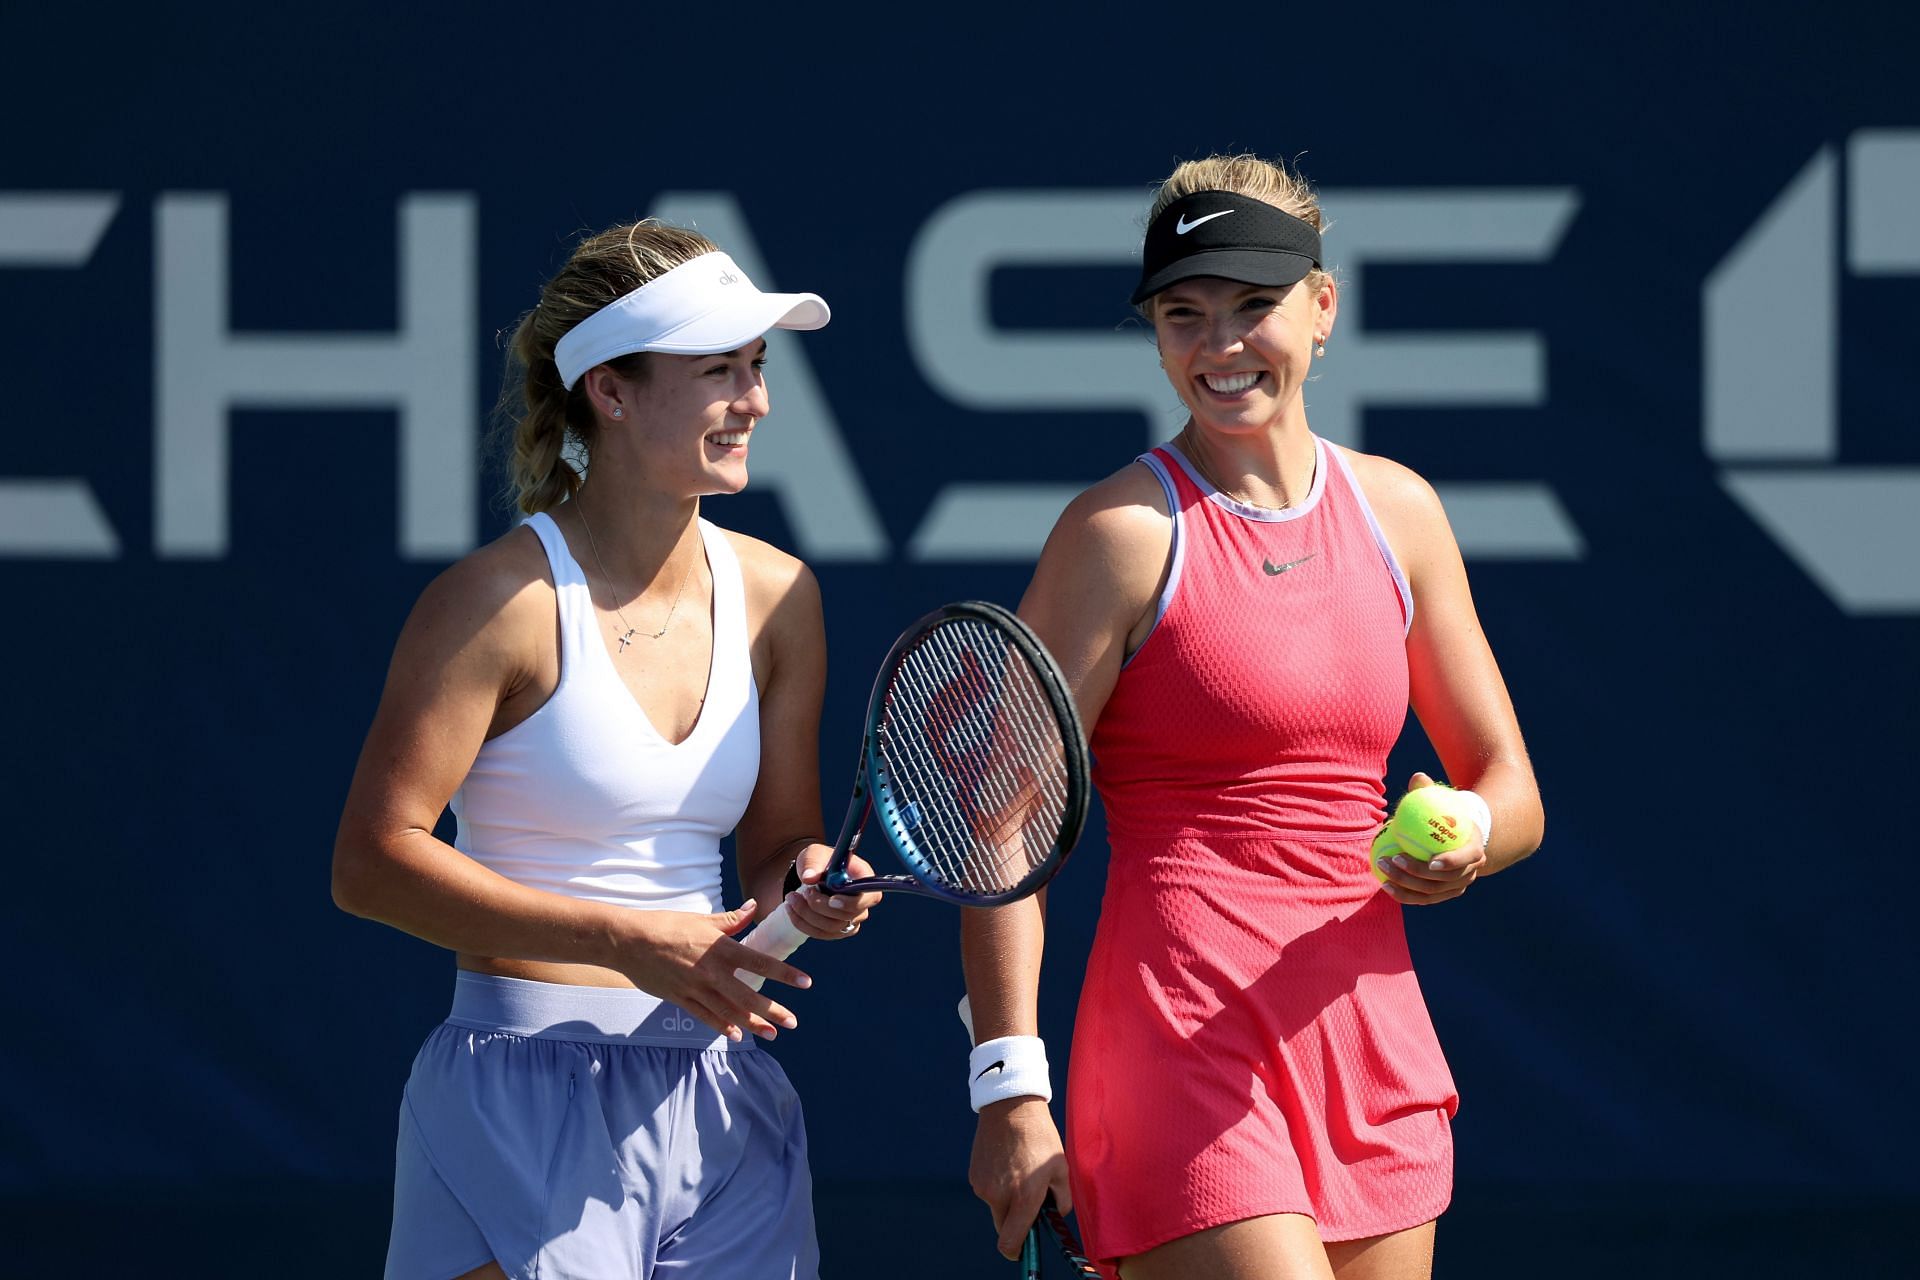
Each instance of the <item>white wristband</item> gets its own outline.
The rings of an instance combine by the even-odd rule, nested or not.
[[[1456,791],[1456,797],[1467,805],[1482,837],[1483,843],[1490,842],[1492,817],[1489,804],[1474,791],[1462,789]]]
[[[1038,1036],[1008,1036],[989,1041],[974,1048],[969,1057],[969,1076],[972,1108],[977,1113],[992,1102],[1019,1097],[1034,1096],[1050,1101],[1052,1096],[1044,1044]]]

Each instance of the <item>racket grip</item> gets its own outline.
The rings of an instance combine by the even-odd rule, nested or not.
[[[792,921],[786,903],[782,902],[742,940],[743,944],[776,959],[786,959],[808,938]],[[736,969],[736,976],[751,989],[758,991],[766,980],[762,975],[742,969]]]

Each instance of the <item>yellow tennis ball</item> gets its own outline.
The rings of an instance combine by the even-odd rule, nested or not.
[[[1473,811],[1458,801],[1458,791],[1444,784],[1436,784],[1407,792],[1395,809],[1387,827],[1396,835],[1404,852],[1423,861],[1464,846],[1476,829]]]
[[[1370,866],[1376,879],[1383,883],[1387,883],[1387,877],[1378,864],[1380,859],[1395,856],[1404,852],[1424,860],[1427,855],[1417,853],[1404,849],[1390,825],[1384,825],[1372,841],[1370,852]]]

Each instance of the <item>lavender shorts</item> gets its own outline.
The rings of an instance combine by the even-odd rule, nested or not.
[[[777,1062],[754,1046],[717,1036],[678,1007],[638,991],[564,986],[460,972],[451,1015],[427,1039],[417,1056],[400,1107],[393,1224],[385,1280],[449,1280],[493,1260],[514,1280],[591,1280],[717,1276],[816,1280],[818,1265],[804,1129],[798,1099]]]

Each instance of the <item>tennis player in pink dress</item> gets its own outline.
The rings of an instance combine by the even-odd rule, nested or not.
[[[1046,1103],[1051,1090],[1035,1017],[1044,902],[967,913],[963,943],[975,1034],[973,1098],[980,1115],[971,1175],[1010,1256],[1046,1194],[1075,1209],[1091,1256],[1129,1280],[1171,1277],[1397,1280],[1431,1275],[1434,1222],[1450,1201],[1456,1092],[1409,957],[1400,908],[1449,901],[1537,848],[1544,823],[1536,785],[1506,688],[1476,618],[1460,554],[1434,490],[1405,466],[1336,446],[1311,432],[1302,388],[1334,332],[1339,289],[1322,265],[1319,208],[1308,185],[1284,167],[1245,155],[1184,163],[1163,183],[1146,236],[1136,304],[1152,324],[1163,368],[1191,414],[1179,435],[1081,494],[1060,517],[1020,610],[1063,664],[1089,726],[1111,846],[1108,882],[1075,1026],[1064,1149]],[[1412,705],[1449,778],[1479,808],[1470,845],[1424,864],[1388,855],[1376,879],[1370,843],[1386,816],[1385,764]]]

